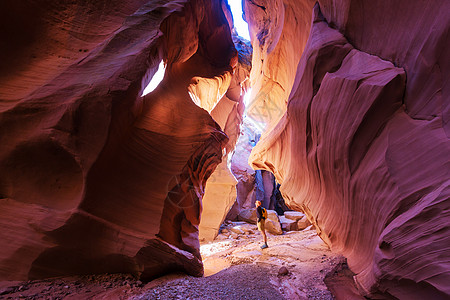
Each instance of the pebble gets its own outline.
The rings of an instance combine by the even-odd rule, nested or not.
[[[284,266],[283,266],[279,269],[278,274],[280,276],[284,276],[289,274],[289,273],[288,269]]]

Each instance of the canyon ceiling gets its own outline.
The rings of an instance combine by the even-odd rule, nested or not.
[[[369,297],[395,297],[403,299],[444,299],[450,297],[450,54],[450,2],[445,0],[427,1],[390,0],[385,2],[365,0],[243,0],[244,14],[250,30],[252,49],[232,32],[232,16],[224,0],[37,1],[1,1],[0,6],[0,279],[5,280],[25,280],[72,274],[128,272],[147,280],[178,269],[199,277],[204,273],[199,250],[199,228],[204,237],[213,238],[234,201],[236,180],[227,167],[227,160],[238,141],[244,113],[265,128],[248,161],[253,168],[273,172],[289,208],[304,211],[330,249],[346,256],[360,293]],[[165,77],[154,91],[142,98],[142,92],[163,60],[166,66]],[[244,112],[243,95],[251,87],[250,103]]]

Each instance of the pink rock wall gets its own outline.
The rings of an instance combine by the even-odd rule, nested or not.
[[[273,129],[265,132],[260,141],[253,150],[249,160],[255,168],[271,170],[282,185],[282,193],[291,208],[305,211],[323,239],[334,251],[343,253],[347,257],[350,268],[356,273],[355,280],[361,293],[370,297],[396,297],[402,299],[447,299],[450,295],[450,257],[448,253],[450,212],[449,192],[450,146],[447,127],[449,100],[448,87],[449,55],[442,51],[449,44],[448,31],[450,22],[442,14],[442,9],[449,12],[449,4],[392,2],[385,4],[366,1],[319,1],[325,17],[321,15],[318,4],[314,9],[313,20],[308,41],[303,52],[288,101],[287,111]]]
[[[141,1],[113,2],[97,1],[45,4],[2,2],[0,11],[4,18],[0,18],[2,41],[8,40],[7,47],[0,47],[2,65],[0,79],[0,279],[19,280],[79,273],[129,272],[148,279],[168,271],[183,270],[197,276],[203,273],[198,240],[201,200],[207,179],[221,160],[227,137],[207,112],[193,102],[188,93],[193,78],[229,78],[237,59],[228,22],[223,12],[221,1],[163,1],[155,2]],[[161,59],[167,63],[165,78],[154,92],[142,98],[142,91],[153,75]],[[201,103],[212,103],[207,98]]]

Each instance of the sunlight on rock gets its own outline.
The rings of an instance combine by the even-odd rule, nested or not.
[[[231,241],[220,241],[216,242],[202,245],[200,247],[200,251],[202,255],[203,256],[207,256],[212,255],[219,252],[224,250],[225,249],[232,247],[232,245]]]
[[[245,127],[251,126],[254,132],[258,134],[261,134],[264,129],[266,125],[266,124],[263,120],[258,114],[253,114],[251,115],[247,114],[247,113],[252,105],[251,100],[252,92],[252,88],[249,88],[245,94],[243,98],[245,108],[244,112],[244,116],[245,120],[244,125]]]
[[[247,107],[250,103],[250,98],[252,90],[250,87],[246,93],[245,92],[244,99],[244,105]]]

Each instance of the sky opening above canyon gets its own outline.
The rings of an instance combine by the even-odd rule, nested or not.
[[[238,35],[244,38],[245,39],[250,40],[249,32],[248,27],[248,23],[243,20],[242,15],[243,15],[242,8],[242,0],[228,0],[228,3],[231,9],[231,10],[233,17],[234,25],[237,31]]]
[[[156,72],[147,86],[144,90],[142,96],[144,96],[153,91],[159,84],[162,80],[164,76],[165,72],[165,68],[163,60],[161,60],[157,72]]]

